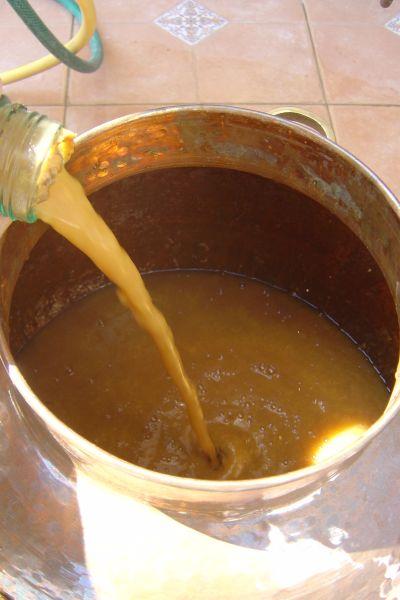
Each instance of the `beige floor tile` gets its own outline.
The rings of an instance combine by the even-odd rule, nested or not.
[[[305,18],[300,0],[203,0],[197,1],[204,6],[231,21],[262,22],[274,22],[301,21]],[[112,0],[96,0],[96,10],[100,24],[109,22],[117,23],[121,22],[125,23],[134,22],[141,23],[151,21],[178,4],[178,0]]]
[[[400,36],[396,35],[380,26],[368,25],[361,26],[320,24],[313,25],[313,31],[316,48],[320,61],[322,75],[326,89],[328,102],[337,103],[355,103],[376,104],[391,103],[396,104],[400,102]]]
[[[197,65],[200,99],[205,102],[248,103],[296,103],[319,102],[323,99],[313,54],[307,30],[303,23],[288,23],[286,24],[230,24],[194,47]]]
[[[154,24],[105,24],[101,27],[105,56],[103,64],[98,71],[90,75],[84,75],[73,71],[70,78],[69,99],[71,104],[108,104],[121,103],[125,104],[136,103],[146,104],[157,103],[191,102],[196,100],[195,73],[191,48]]]
[[[63,121],[64,113],[64,106],[47,106],[39,105],[41,106],[29,105],[29,110],[36,111],[47,116],[48,118],[53,119],[61,123]]]
[[[211,10],[231,21],[236,22],[281,22],[304,21],[304,16],[301,0],[208,0],[204,0],[205,5]]]
[[[400,171],[399,167],[400,145],[400,107],[379,107],[333,106],[331,110],[339,144],[346,148],[376,172],[391,189],[400,197]]]
[[[177,0],[114,0],[96,0],[95,3],[97,17],[100,27],[102,23],[144,23],[152,21],[178,3]]]
[[[63,65],[59,65],[50,70],[25,80],[5,86],[5,92],[12,100],[30,105],[37,104],[47,105],[52,104],[62,104],[64,100],[67,68]],[[1,44],[0,63],[0,73],[44,56],[47,52],[28,30],[22,22],[5,25],[1,20],[0,25],[0,39],[8,42]],[[62,23],[53,23],[52,28],[53,33],[63,42],[67,41],[70,35],[71,21]]]
[[[29,0],[29,3],[46,25],[50,25],[56,23],[68,23],[70,26],[72,17],[66,9],[53,0]],[[0,5],[0,25],[10,25],[20,23],[21,19],[18,15],[6,0],[1,0]]]
[[[390,8],[384,9],[380,6],[379,0],[304,0],[305,5],[308,17],[310,21],[331,22],[350,22],[354,25],[365,23],[384,24],[400,11],[398,0],[395,0]]]
[[[146,105],[115,105],[113,106],[101,105],[95,106],[71,106],[67,108],[66,119],[66,126],[71,130],[79,134],[103,123],[126,115],[143,111],[153,107]]]

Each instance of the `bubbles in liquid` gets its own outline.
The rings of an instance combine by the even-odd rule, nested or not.
[[[197,386],[198,394],[202,396],[204,396],[206,393],[206,389],[204,385],[200,383]]]
[[[270,364],[266,364],[261,362],[253,365],[251,365],[250,369],[255,373],[270,380],[274,377],[279,378],[279,374],[274,366]]]
[[[364,422],[370,423],[384,405],[386,394],[376,374],[350,342],[322,317],[313,330],[308,324],[315,315],[298,301],[272,289],[269,299],[271,306],[264,320],[267,300],[259,283],[249,281],[245,292],[239,293],[239,278],[208,273],[173,273],[146,275],[149,288],[159,306],[171,320],[178,347],[196,385],[213,441],[219,449],[222,463],[214,470],[198,446],[188,424],[182,402],[146,337],[132,327],[128,314],[121,310],[112,288],[100,290],[69,309],[67,314],[87,314],[73,326],[57,317],[37,335],[37,349],[41,337],[56,332],[48,345],[48,354],[38,362],[33,348],[31,363],[38,371],[29,373],[43,400],[74,429],[114,454],[143,467],[176,475],[214,479],[252,478],[281,473],[311,464],[313,451],[322,443],[327,425],[331,424],[334,431],[343,428],[344,414],[348,423],[354,422],[373,406]],[[282,303],[282,314],[288,313],[285,301],[295,305],[290,311],[294,318],[283,324],[275,315],[275,304]],[[88,340],[86,349],[79,345],[79,362],[71,340]],[[65,365],[75,369],[75,377],[67,377]],[[96,320],[99,314],[106,325],[100,330]],[[92,343],[104,334],[107,344]],[[316,339],[321,340],[322,353],[315,349]],[[216,292],[223,284],[225,293],[221,296]],[[298,336],[297,330],[307,331],[307,336]],[[362,380],[362,386],[353,394],[354,387]],[[207,302],[210,296],[216,299],[213,305]],[[53,376],[59,376],[62,385],[56,383]],[[51,344],[61,350],[55,354]],[[302,315],[305,310],[307,315],[303,324]]]
[[[204,372],[204,377],[207,379],[212,380],[216,382],[220,382],[222,377],[221,376],[221,371],[220,369],[216,369],[216,370],[206,372],[205,374]]]
[[[325,402],[321,399],[316,398],[316,399],[313,400],[313,404],[323,413],[325,413],[327,409]]]

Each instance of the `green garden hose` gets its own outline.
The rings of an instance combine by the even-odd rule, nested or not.
[[[88,12],[90,24],[94,33],[90,40],[91,56],[89,60],[84,60],[78,57],[61,43],[52,33],[32,8],[27,0],[7,0],[11,6],[21,18],[30,30],[37,38],[51,53],[55,58],[51,63],[42,58],[43,68],[39,67],[40,60],[15,70],[21,72],[13,77],[13,70],[4,74],[0,74],[0,79],[3,79],[3,83],[9,83],[23,78],[46,69],[56,64],[56,59],[71,68],[85,73],[92,72],[98,69],[103,59],[103,50],[101,40],[98,32],[94,30],[95,24],[95,15],[93,3],[87,0],[78,0],[79,4],[73,0],[55,0],[63,6],[80,22],[82,21],[82,11],[85,21],[87,17],[85,10],[81,10],[80,5],[85,6]]]

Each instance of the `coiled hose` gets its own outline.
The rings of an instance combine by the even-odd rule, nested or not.
[[[51,54],[28,64],[0,74],[0,82],[6,84],[21,80],[48,69],[61,62],[75,70],[86,73],[96,71],[103,61],[103,51],[101,39],[96,29],[96,17],[93,0],[55,0],[68,10],[82,24],[77,34],[64,46],[52,33],[26,0],[7,0],[38,40],[49,50]],[[83,60],[74,54],[85,46],[88,41],[91,49],[91,56],[89,60]]]

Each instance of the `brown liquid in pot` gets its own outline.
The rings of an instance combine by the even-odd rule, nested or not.
[[[368,360],[336,325],[300,300],[256,281],[232,275],[200,271],[173,271],[147,274],[144,279],[154,301],[173,329],[177,345],[191,380],[195,383],[213,441],[222,451],[222,464],[215,470],[194,441],[179,392],[167,374],[149,337],[134,323],[128,310],[118,302],[113,287],[109,286],[76,303],[52,321],[30,341],[20,354],[18,361],[23,373],[37,394],[57,416],[88,439],[117,456],[150,469],[182,476],[215,479],[244,479],[281,473],[308,465],[323,440],[341,430],[354,425],[370,425],[383,411],[388,399],[388,393],[381,379]]]

